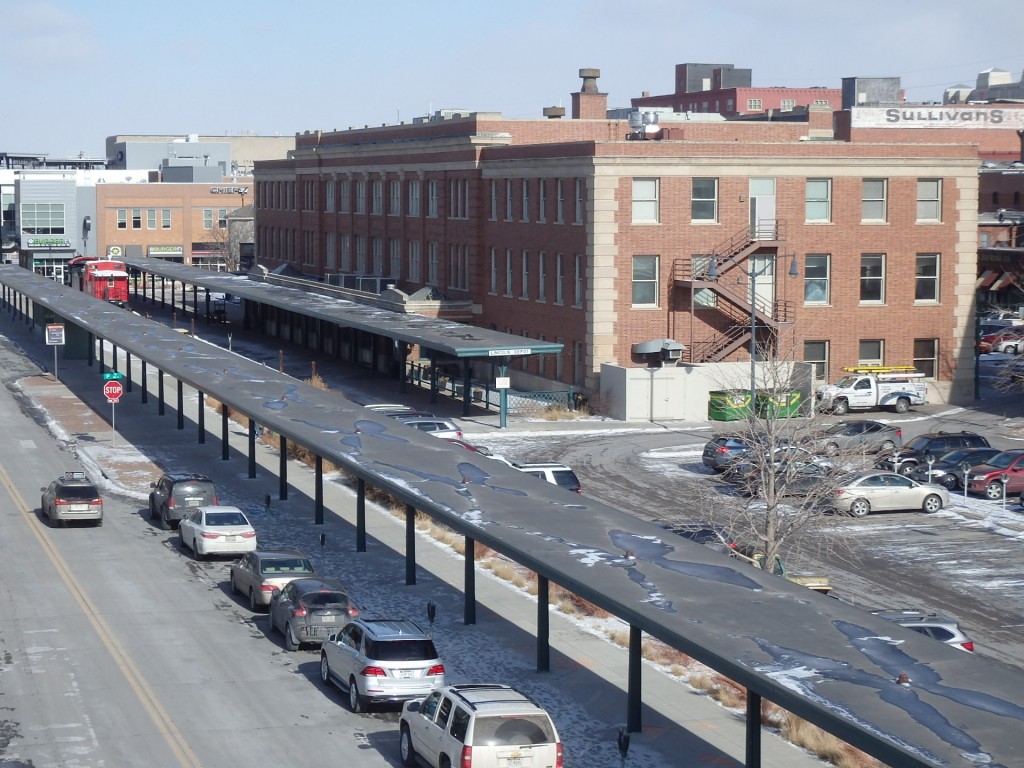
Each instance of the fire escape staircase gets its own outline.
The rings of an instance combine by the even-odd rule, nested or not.
[[[739,349],[748,347],[751,339],[750,319],[752,310],[757,327],[768,328],[773,340],[780,325],[793,322],[793,307],[791,301],[769,300],[755,295],[752,308],[747,279],[747,269],[750,257],[761,250],[774,249],[776,254],[785,241],[777,220],[764,220],[739,232],[709,254],[692,258],[679,258],[673,262],[673,281],[676,286],[692,289],[691,295],[702,289],[710,289],[718,298],[716,308],[730,323],[724,330],[706,339],[692,339],[686,350],[689,362],[722,362]],[[717,277],[712,276],[711,264],[714,263]]]

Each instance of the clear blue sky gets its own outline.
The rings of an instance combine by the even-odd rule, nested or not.
[[[731,3],[684,0],[518,0],[502,3],[479,0],[360,2],[333,0],[296,4],[266,0],[180,0],[158,3],[147,0],[0,0],[0,44],[6,108],[0,122],[0,151],[103,155],[105,136],[121,133],[226,134],[248,131],[270,135],[397,122],[448,106],[499,112],[511,117],[539,117],[544,106],[568,105],[581,67],[597,67],[611,106],[627,106],[634,95],[671,93],[677,62],[729,63],[752,70],[754,86],[840,86],[843,76],[899,76],[910,101],[940,101],[945,86],[974,83],[980,70],[1006,69],[1019,81],[1024,63],[1020,32],[1021,0],[858,0],[735,0]]]

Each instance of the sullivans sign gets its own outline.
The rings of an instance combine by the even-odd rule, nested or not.
[[[981,129],[1024,129],[1024,109],[1011,109],[973,106],[969,105],[943,105],[938,106],[876,107],[859,107],[851,109],[851,127],[856,128],[958,128]]]

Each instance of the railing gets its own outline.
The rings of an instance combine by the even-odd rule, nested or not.
[[[508,390],[508,415],[541,415],[552,408],[563,408],[569,411],[575,411],[584,400],[581,393],[571,387],[566,390],[540,391],[530,391]],[[470,385],[471,402],[489,411],[500,407],[500,391],[489,383],[471,380]],[[415,385],[426,389],[430,389],[433,370],[431,366],[409,361],[405,367],[406,380]],[[437,378],[438,394],[461,402],[464,394],[464,381],[439,373]]]

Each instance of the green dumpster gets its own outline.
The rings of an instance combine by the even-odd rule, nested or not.
[[[709,392],[708,415],[709,420],[723,421],[744,420],[750,417],[750,392],[745,390],[720,390]]]
[[[799,416],[801,401],[801,393],[797,391],[757,391],[755,407],[758,416],[762,418],[789,418]]]

